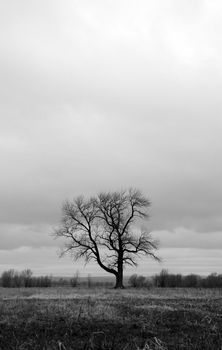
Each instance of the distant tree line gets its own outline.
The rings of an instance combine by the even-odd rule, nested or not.
[[[2,287],[14,288],[19,287],[26,287],[24,288],[33,287],[51,287],[52,285],[52,278],[49,276],[42,276],[38,277],[34,276],[33,275],[32,271],[29,269],[24,270],[20,272],[13,270],[15,269],[11,269],[7,271],[5,271],[2,273],[0,282]]]
[[[113,281],[106,281],[93,279],[89,274],[87,278],[80,278],[78,271],[70,278],[54,278],[51,276],[33,276],[33,272],[29,269],[19,272],[13,269],[2,272],[0,280],[0,286],[7,288],[18,288],[22,287],[26,288],[35,287],[65,287],[63,286],[77,288],[77,287],[88,288],[100,287],[101,288],[109,288],[113,287]],[[128,280],[128,286],[134,288],[222,288],[222,274],[213,273],[205,277],[194,274],[185,275],[177,274],[173,274],[164,269],[160,273],[150,277],[146,277],[142,275],[133,274]]]
[[[177,274],[173,274],[164,269],[158,274],[149,278],[143,277],[145,276],[135,274],[130,277],[128,281],[129,286],[136,288],[146,287],[173,288],[222,288],[222,274],[213,273],[205,277],[194,274],[185,275]]]
[[[20,272],[13,269],[11,269],[3,272],[0,278],[0,286],[6,288],[18,288],[22,287],[26,288],[35,287],[74,287],[72,288],[79,287],[87,288],[100,287],[106,288],[109,287],[113,287],[113,282],[111,281],[96,280],[91,278],[90,274],[84,279],[81,278],[78,271],[70,278],[54,278],[51,276],[33,276],[33,272],[29,269],[24,270]]]
[[[91,288],[99,287],[102,288],[109,288],[113,287],[114,282],[111,280],[109,281],[105,280],[97,280],[90,277],[92,276],[88,275],[86,279],[81,279],[78,272],[76,272],[74,276],[69,280],[69,284],[74,288],[76,287]]]

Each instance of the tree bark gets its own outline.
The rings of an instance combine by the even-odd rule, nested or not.
[[[116,276],[116,280],[115,289],[124,289],[123,280],[123,275],[121,275],[117,274]]]
[[[122,289],[124,288],[123,281],[123,261],[122,256],[119,256],[118,261],[118,271],[116,275],[115,274],[116,278],[116,282],[115,289],[119,288]]]

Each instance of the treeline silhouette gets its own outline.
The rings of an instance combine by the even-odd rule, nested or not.
[[[62,287],[64,286],[76,288],[76,287],[91,288],[99,287],[102,288],[109,288],[113,287],[114,283],[113,281],[101,280],[93,278],[90,275],[86,278],[80,278],[79,274],[77,271],[72,278],[54,278],[51,276],[33,276],[33,272],[29,269],[19,272],[13,269],[2,272],[0,280],[0,286],[8,288],[18,288],[23,287],[27,288],[34,287],[54,287],[58,286]],[[205,277],[194,274],[185,275],[169,273],[167,270],[163,270],[159,273],[151,277],[146,277],[142,275],[132,274],[126,283],[129,287],[136,288],[222,288],[222,274],[213,273]]]
[[[70,278],[54,278],[51,276],[33,276],[33,272],[29,269],[24,270],[20,272],[13,269],[11,269],[3,272],[0,278],[0,286],[7,288],[18,288],[23,287],[27,288],[36,287],[70,287],[70,286],[74,288],[77,287],[89,288],[96,287],[101,287],[105,288],[109,287],[113,287],[113,282],[111,281],[96,280],[92,278],[89,274],[88,277],[84,279],[80,278],[78,271],[74,274],[74,276]]]
[[[140,287],[147,288],[155,287],[164,288],[222,288],[222,274],[213,273],[207,276],[202,276],[194,274],[185,275],[169,273],[167,270],[162,270],[160,273],[155,275],[150,278],[147,278],[141,275],[134,274],[129,278],[128,283],[131,287],[138,288],[142,288]]]
[[[32,271],[29,269],[24,270],[20,272],[13,270],[15,269],[11,269],[7,271],[5,271],[2,273],[0,282],[2,287],[14,288],[19,287],[26,287],[24,288],[33,287],[51,287],[52,285],[52,278],[49,276],[42,276],[38,277],[34,276],[33,275]]]

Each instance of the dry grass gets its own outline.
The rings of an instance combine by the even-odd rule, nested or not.
[[[73,349],[80,350],[146,350],[209,349],[220,350],[222,343],[222,300],[220,290],[199,290],[169,289],[137,290],[129,289],[118,291],[110,289],[84,289],[58,288],[49,288],[47,289],[0,289],[0,350],[22,350],[27,349],[38,350],[69,350]]]

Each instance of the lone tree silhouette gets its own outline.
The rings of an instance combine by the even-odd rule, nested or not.
[[[141,220],[148,217],[147,211],[151,203],[139,190],[133,189],[124,191],[101,193],[94,197],[87,199],[82,196],[73,199],[73,201],[66,201],[62,209],[63,214],[61,224],[54,232],[55,237],[62,237],[67,240],[61,255],[68,253],[72,255],[74,259],[84,258],[86,263],[94,259],[103,270],[114,275],[116,279],[115,288],[124,288],[123,283],[123,270],[126,264],[136,266],[136,258],[142,255],[149,256],[159,261],[159,258],[154,254],[158,248],[158,244],[146,230],[139,231],[136,227]]]

